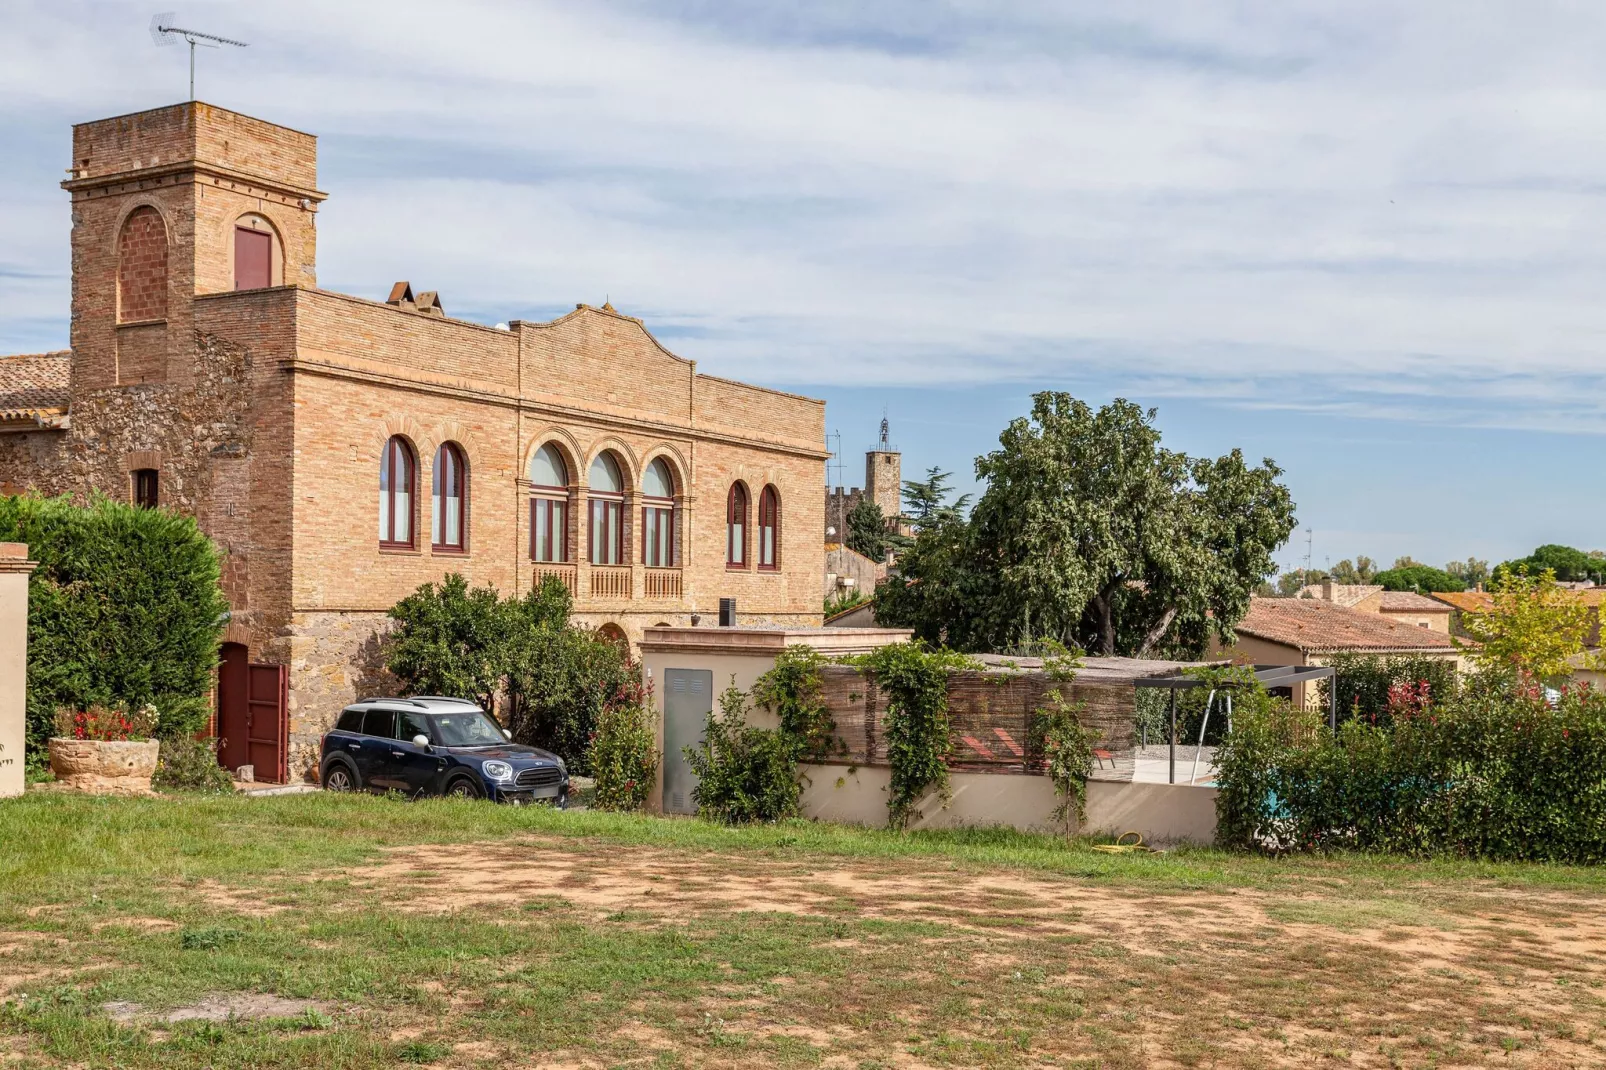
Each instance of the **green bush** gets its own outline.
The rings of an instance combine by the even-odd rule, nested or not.
[[[228,794],[234,791],[232,775],[218,764],[216,739],[181,738],[161,740],[158,767],[152,779],[152,786],[163,791],[192,792],[210,794]]]
[[[1565,689],[1552,703],[1531,679],[1484,673],[1438,706],[1397,700],[1386,725],[1350,720],[1335,737],[1320,724],[1320,713],[1290,710],[1279,704],[1260,704],[1237,714],[1233,732],[1218,753],[1218,839],[1230,846],[1321,850],[1341,848],[1459,856],[1501,860],[1591,864],[1606,861],[1606,695],[1588,688]]]
[[[722,695],[720,714],[708,714],[703,744],[685,748],[683,752],[699,781],[692,794],[701,816],[730,824],[784,819],[798,814],[801,789],[796,770],[796,743],[783,732],[747,725],[747,699],[733,683]]]
[[[1446,571],[1431,566],[1413,563],[1385,570],[1376,574],[1371,581],[1389,591],[1418,593],[1424,595],[1443,592],[1451,593],[1464,591],[1467,587],[1464,582]]]
[[[573,600],[563,582],[552,576],[522,598],[501,598],[492,586],[470,589],[465,579],[454,572],[437,585],[426,583],[390,610],[398,625],[387,640],[387,665],[409,692],[467,698],[494,713],[497,696],[504,693],[511,699],[501,717],[518,742],[548,749],[562,757],[574,774],[589,775],[592,738],[604,707],[639,683],[639,669],[618,646],[591,631],[568,623]]]
[[[82,710],[96,704],[130,710],[155,706],[159,738],[191,736],[206,724],[218,646],[228,607],[219,587],[218,551],[190,517],[99,499],[80,507],[67,498],[0,497],[0,540],[28,543],[30,556],[40,564],[29,585],[27,747],[30,756],[43,753],[58,709]]]
[[[1326,710],[1329,692],[1337,690],[1337,715],[1340,722],[1356,719],[1372,724],[1388,724],[1391,689],[1397,691],[1402,686],[1420,689],[1424,687],[1431,702],[1438,703],[1448,701],[1457,691],[1459,679],[1454,662],[1446,659],[1411,656],[1395,656],[1338,654],[1329,661],[1335,672],[1334,677],[1318,682],[1318,692],[1322,708]]]
[[[588,754],[591,774],[595,779],[595,809],[613,811],[635,811],[643,807],[654,784],[658,763],[650,689],[638,687],[605,706],[598,718]]]

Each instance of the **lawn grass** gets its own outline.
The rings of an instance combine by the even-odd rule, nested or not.
[[[0,803],[0,1043],[20,1067],[761,1066],[1586,1066],[1606,1064],[1601,875],[1590,869],[1364,857],[1268,859],[1195,848],[1151,856],[1106,855],[1084,841],[988,829],[906,834],[805,823],[728,830],[699,821],[347,796],[97,799],[43,793]],[[167,1022],[168,1013],[257,995],[310,1004],[275,1017]]]

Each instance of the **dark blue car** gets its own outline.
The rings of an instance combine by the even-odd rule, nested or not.
[[[519,804],[540,800],[566,806],[569,778],[563,761],[551,752],[510,742],[510,735],[478,706],[460,699],[426,697],[365,699],[343,710],[335,728],[322,738],[321,784],[329,791],[396,791],[410,797],[441,795],[494,800]]]

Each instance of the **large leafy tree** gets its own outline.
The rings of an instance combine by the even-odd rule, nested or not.
[[[1408,563],[1377,573],[1372,581],[1390,591],[1411,591],[1422,594],[1441,592],[1459,592],[1465,590],[1466,585],[1462,580],[1443,570],[1419,563]]]
[[[1481,666],[1494,669],[1516,669],[1543,680],[1558,679],[1569,674],[1569,659],[1583,652],[1591,618],[1587,606],[1559,586],[1551,570],[1531,574],[1525,565],[1510,569],[1498,569],[1491,588],[1492,603],[1486,610],[1463,615],[1463,625],[1479,645],[1469,651],[1471,659]]]
[[[919,636],[967,649],[1010,649],[1046,637],[1103,654],[1145,655],[1161,650],[1200,651],[1213,633],[1227,640],[1257,584],[1275,569],[1270,555],[1294,530],[1293,503],[1272,461],[1251,468],[1237,450],[1216,459],[1196,459],[1162,447],[1152,411],[1120,399],[1097,410],[1061,391],[1035,394],[1031,416],[1015,420],[1001,433],[999,449],[977,460],[976,472],[988,484],[968,523],[954,518],[923,532],[901,560],[897,587],[878,597],[878,621],[914,627]]]
[[[1373,583],[1378,570],[1376,562],[1364,555],[1359,555],[1352,561],[1346,558],[1334,565],[1330,573],[1334,582],[1349,585],[1364,585]]]
[[[471,700],[487,711],[494,709],[494,698],[501,688],[509,636],[509,613],[491,585],[471,590],[462,574],[450,573],[437,585],[428,582],[393,607],[388,615],[397,622],[388,645],[387,666],[410,693],[459,697]]]
[[[1556,580],[1563,582],[1576,582],[1588,580],[1599,582],[1606,578],[1606,557],[1596,552],[1586,552],[1572,547],[1556,544],[1547,544],[1537,548],[1525,557],[1506,562],[1497,567],[1497,572],[1513,572],[1525,567],[1529,574],[1537,575],[1547,570],[1553,573]]]

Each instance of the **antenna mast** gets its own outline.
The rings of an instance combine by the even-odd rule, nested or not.
[[[160,46],[170,46],[178,38],[182,38],[189,44],[189,99],[193,102],[195,98],[195,50],[197,46],[216,48],[226,45],[243,48],[249,46],[244,42],[172,25],[175,13],[169,12],[159,14],[153,17],[150,30],[154,42]]]

